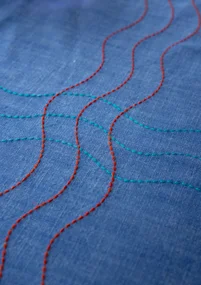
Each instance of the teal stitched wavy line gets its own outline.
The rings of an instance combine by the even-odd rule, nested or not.
[[[190,157],[192,158],[201,160],[201,157],[194,155],[181,153],[173,152],[163,152],[159,153],[153,152],[141,152],[134,149],[132,149],[128,147],[124,144],[122,143],[114,137],[112,137],[113,141],[119,145],[119,146],[128,151],[134,154],[135,154],[143,156],[150,156],[154,157],[159,156],[167,156],[165,155],[172,156],[179,156]],[[104,127],[100,125],[95,122],[89,120],[85,118],[80,118],[80,120],[85,122],[91,125],[96,127],[102,131],[107,134],[108,132]],[[46,115],[49,117],[60,117],[65,118],[76,119],[76,116],[67,115],[61,114],[53,114],[47,113]],[[2,116],[6,116],[8,118],[23,118],[21,119],[27,118],[40,117],[43,115],[37,114],[36,114],[32,116],[18,116],[4,115]],[[2,114],[0,114],[0,118],[1,116]]]
[[[201,191],[201,188],[193,186],[193,185],[182,181],[166,180],[145,180],[137,179],[139,180],[131,179],[127,179],[123,177],[116,175],[116,179],[117,179],[126,183],[136,183],[143,184],[141,183],[156,184],[169,184],[178,185],[186,187],[193,189],[197,191]],[[100,168],[108,174],[111,175],[111,171],[108,170],[105,166],[101,164],[102,163],[87,151],[82,148],[80,150]],[[25,138],[20,138],[6,139],[0,140],[0,142],[5,142],[3,143],[12,142],[22,141],[33,140],[40,141],[41,139],[42,138],[34,137],[23,137]],[[64,140],[55,139],[51,138],[46,138],[46,141],[56,142],[57,143],[61,143],[70,147],[77,148],[77,146]]]
[[[39,94],[23,93],[19,93],[11,90],[2,86],[0,86],[0,89],[7,93],[14,95],[26,97],[40,97],[47,96],[51,96],[55,95],[55,93]]]
[[[124,116],[137,125],[144,128],[145,129],[158,132],[172,133],[176,132],[195,133],[201,133],[201,130],[191,129],[163,129],[149,126],[139,122],[127,114],[124,115]],[[4,114],[0,114],[0,117],[9,118],[19,119],[23,119],[40,117],[43,115],[38,114],[23,116],[25,115],[15,115],[13,116]],[[91,98],[95,100],[96,96],[88,95],[89,94],[69,93],[63,93],[62,95],[85,97]],[[120,112],[124,110],[119,106],[105,99],[99,99],[102,101],[111,106]],[[31,97],[29,96],[35,97],[37,96],[38,97],[54,95],[53,93],[50,93],[50,95],[48,94],[26,94],[27,97]],[[61,114],[51,114],[51,116],[60,117],[65,117],[65,115]],[[14,92],[10,94],[13,94],[21,96],[26,96],[20,93]],[[1,90],[1,86],[0,88]]]

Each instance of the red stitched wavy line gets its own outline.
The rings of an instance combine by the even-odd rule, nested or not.
[[[134,57],[135,49],[144,41],[163,32],[164,31],[170,26],[173,20],[174,14],[174,10],[172,5],[171,0],[168,0],[169,3],[171,8],[172,13],[171,14],[171,18],[169,22],[164,28],[159,31],[145,37],[136,43],[132,50],[132,66],[131,71],[129,75],[126,80],[114,89],[98,97],[94,100],[90,102],[82,109],[77,118],[76,121],[75,133],[76,137],[76,143],[78,147],[76,162],[75,166],[74,171],[66,185],[55,195],[49,199],[38,205],[20,217],[12,226],[10,230],[9,230],[4,243],[4,248],[2,252],[2,263],[0,267],[0,277],[2,277],[3,273],[4,265],[5,263],[6,251],[8,244],[8,242],[13,231],[20,222],[35,211],[41,208],[47,204],[50,203],[56,199],[64,192],[74,179],[77,172],[80,158],[80,146],[78,136],[78,128],[79,120],[82,115],[87,108],[99,100],[99,99],[104,97],[118,90],[126,84],[131,78],[134,72]],[[44,119],[46,114],[47,108],[49,105],[54,99],[55,98],[61,94],[59,93],[49,100],[44,109],[42,124],[42,130],[44,135],[43,139],[45,139]],[[98,207],[102,203],[98,203],[96,206]],[[45,275],[43,273],[43,279],[45,279]],[[148,3],[146,0],[146,4],[148,8]],[[74,224],[76,220],[75,220],[71,222]],[[81,219],[81,217],[79,217],[77,221]],[[44,272],[45,272],[46,268],[43,268]],[[82,218],[88,215],[85,214]],[[43,284],[43,280],[42,283],[40,284]]]
[[[97,74],[103,66],[105,61],[105,47],[108,40],[115,35],[134,26],[143,20],[147,13],[148,9],[148,0],[144,0],[144,9],[142,15],[134,22],[129,25],[118,30],[114,32],[105,38],[102,45],[102,61],[100,65],[96,71],[90,76],[84,80],[63,90],[52,97],[47,103],[44,108],[44,110],[42,118],[42,145],[39,157],[37,162],[29,173],[20,181],[16,184],[10,188],[0,193],[0,196],[4,195],[23,183],[36,169],[38,166],[42,158],[44,153],[45,143],[46,134],[45,133],[45,119],[48,107],[55,99],[57,97],[62,94],[62,93],[79,86],[82,84],[87,82]],[[9,239],[13,231],[20,222],[35,211],[37,210],[56,199],[62,194],[70,183],[69,181],[58,193],[46,201],[43,202],[38,205],[24,214],[18,219],[16,221],[12,226],[8,232],[6,238],[5,238],[3,247],[0,268],[0,278],[4,277],[3,276],[4,265],[5,263],[6,251],[8,244]],[[72,175],[70,179],[71,181],[73,180],[75,175]],[[76,172],[78,167],[78,163],[76,161]],[[109,92],[107,93],[109,94],[115,91]],[[122,85],[123,86],[130,78]],[[115,89],[117,90],[120,88]]]
[[[49,105],[54,99],[60,95],[65,92],[73,89],[87,82],[93,78],[102,68],[105,62],[105,47],[109,39],[116,35],[117,34],[129,29],[133,27],[142,21],[146,15],[148,10],[148,0],[144,0],[144,10],[141,16],[135,21],[128,25],[113,32],[105,38],[102,44],[102,60],[98,68],[90,76],[74,85],[72,85],[59,92],[50,99],[45,106],[42,119],[42,131],[44,128],[44,124],[45,120],[44,117],[46,116],[46,112]],[[32,174],[37,168],[40,163],[44,153],[45,143],[45,133],[43,130],[42,135],[42,144],[41,149],[38,160],[37,161],[34,165],[30,172],[26,174],[23,178],[14,185],[7,189],[1,192],[0,191],[0,196],[2,196],[8,193],[13,190],[19,186],[31,176]]]
[[[44,257],[42,270],[41,285],[45,285],[45,281],[47,268],[47,264],[49,253],[53,244],[57,238],[59,238],[62,233],[71,226],[89,215],[102,205],[108,197],[112,190],[115,179],[115,176],[117,167],[115,154],[113,149],[112,140],[112,135],[113,129],[116,123],[121,117],[122,115],[126,113],[133,108],[139,105],[148,100],[157,94],[163,84],[165,78],[164,59],[165,56],[171,48],[187,40],[195,35],[199,30],[201,26],[201,16],[199,11],[196,5],[194,0],[192,0],[192,4],[197,14],[198,18],[198,25],[194,32],[182,39],[174,43],[165,49],[160,58],[160,65],[162,77],[159,85],[152,94],[139,101],[139,102],[132,105],[117,115],[110,126],[108,134],[108,143],[112,159],[113,165],[112,176],[106,193],[100,201],[93,207],[82,215],[67,224],[57,232],[54,236],[50,241],[45,252]],[[78,151],[80,147],[78,136],[78,127],[79,117],[76,121],[76,135]],[[172,11],[172,17],[174,11],[170,0],[169,1]],[[79,158],[79,150],[78,154],[77,158]],[[81,114],[83,113],[81,110]]]
[[[172,5],[171,0],[168,0],[171,10],[171,17],[167,25],[159,31],[158,31],[147,36],[142,39],[135,44],[132,50],[132,58],[131,56],[132,61],[131,70],[129,76],[118,86],[112,90],[98,97],[92,101],[87,104],[80,112],[76,120],[75,133],[76,139],[76,143],[78,147],[77,152],[76,162],[73,173],[70,178],[66,185],[55,195],[49,199],[38,205],[23,215],[13,224],[11,228],[8,232],[4,243],[4,248],[2,252],[2,257],[0,269],[0,276],[2,277],[5,262],[6,252],[6,251],[10,237],[13,231],[20,222],[35,211],[41,208],[47,204],[50,203],[59,197],[64,192],[74,179],[77,172],[80,159],[80,145],[78,135],[78,128],[79,120],[82,115],[87,108],[96,102],[100,99],[118,90],[124,86],[131,78],[133,76],[135,67],[134,62],[134,57],[136,48],[143,42],[148,39],[157,35],[165,31],[171,24],[173,20],[174,16],[174,10]],[[50,99],[45,107],[43,117],[42,124],[43,140],[45,140],[45,135],[44,120],[48,106],[58,95],[56,95],[51,99]],[[148,7],[148,1],[145,1],[145,9],[149,8]],[[43,274],[43,279],[41,284],[44,284],[45,276],[45,274]],[[83,217],[88,215],[88,211],[84,216],[78,218],[78,220],[82,219]],[[43,271],[45,272],[46,268],[44,266]],[[98,203],[97,207],[102,204]],[[75,223],[75,219],[71,224]],[[92,212],[94,208],[93,207]]]

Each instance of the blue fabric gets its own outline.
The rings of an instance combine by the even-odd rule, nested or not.
[[[48,260],[46,285],[112,285],[201,285],[201,245],[200,209],[201,205],[200,151],[201,91],[200,69],[201,61],[201,33],[171,50],[165,58],[166,81],[157,96],[129,112],[130,119],[123,117],[115,125],[114,136],[118,142],[114,142],[114,148],[117,158],[117,176],[112,194],[98,210],[64,232],[52,247]],[[72,5],[71,1],[10,0],[0,2],[0,59],[1,65],[0,90],[0,180],[1,192],[23,178],[37,160],[41,146],[41,115],[50,95],[87,77],[97,68],[101,60],[101,44],[105,37],[113,31],[134,21],[143,13],[144,1],[118,0],[78,1],[77,5]],[[83,151],[77,176],[65,193],[55,201],[36,212],[20,223],[14,231],[9,242],[3,277],[0,281],[1,285],[39,285],[44,253],[49,241],[60,228],[95,205],[107,191],[112,164],[107,141],[107,131],[114,117],[124,108],[152,93],[161,79],[159,58],[164,49],[172,43],[186,36],[196,28],[198,19],[190,0],[174,0],[173,4],[175,9],[175,19],[167,31],[141,44],[136,51],[134,76],[122,89],[107,97],[107,101],[99,101],[86,111],[80,124],[80,140]],[[170,9],[167,0],[151,0],[146,18],[136,26],[112,38],[106,47],[106,61],[102,70],[89,82],[57,98],[48,109],[48,113],[65,115],[47,117],[45,126],[48,139],[46,143],[44,158],[35,172],[28,180],[7,195],[0,197],[0,249],[2,252],[5,236],[16,219],[33,207],[57,193],[70,177],[74,168],[76,152],[74,134],[75,117],[87,102],[120,84],[130,72],[132,46],[141,38],[164,27],[170,19]],[[193,129],[198,131],[164,132],[160,129],[183,130]],[[195,1],[201,11],[201,0]],[[35,96],[39,94],[50,94],[45,96]],[[21,116],[14,119],[7,116]],[[161,130],[150,130],[154,127]]]

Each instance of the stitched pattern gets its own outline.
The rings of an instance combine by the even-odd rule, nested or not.
[[[42,271],[41,281],[41,285],[45,284],[46,273],[49,253],[54,243],[60,236],[64,231],[89,215],[101,206],[109,196],[112,190],[115,179],[115,175],[117,170],[117,166],[115,154],[113,149],[112,140],[112,135],[113,129],[116,123],[121,117],[123,115],[133,108],[139,105],[148,100],[156,95],[162,86],[165,78],[164,58],[168,51],[175,46],[187,40],[193,36],[199,31],[201,24],[201,16],[197,7],[195,4],[194,0],[192,0],[192,4],[196,12],[198,19],[198,25],[194,32],[182,39],[174,43],[167,48],[165,50],[162,54],[160,58],[160,65],[162,77],[161,81],[159,85],[152,94],[148,96],[136,103],[127,108],[118,115],[115,118],[110,126],[108,134],[108,143],[110,151],[113,164],[111,179],[106,193],[100,201],[93,207],[91,209],[70,222],[60,229],[60,231],[56,233],[50,241],[46,249],[44,256]],[[78,116],[76,120],[76,128],[75,130],[76,144],[78,148],[77,157],[77,162],[80,158],[80,145],[78,135],[78,131],[79,117],[81,117],[84,112],[90,105],[88,104],[83,109]],[[169,1],[172,13],[172,20],[174,16],[174,9],[172,5],[171,1]],[[76,174],[77,169],[76,167],[73,174]],[[94,101],[96,102],[96,98]]]
[[[14,189],[28,179],[32,173],[36,170],[43,156],[45,145],[46,134],[45,133],[45,119],[48,107],[55,99],[63,93],[67,91],[75,88],[88,81],[92,78],[99,72],[103,65],[105,61],[105,47],[107,42],[110,38],[118,33],[123,31],[134,26],[143,20],[148,10],[148,1],[144,0],[144,10],[141,16],[135,22],[130,25],[123,28],[107,36],[103,42],[102,47],[102,61],[100,65],[96,71],[92,75],[76,84],[69,87],[61,91],[52,97],[47,103],[44,108],[44,110],[41,123],[42,127],[42,145],[38,160],[30,172],[20,181],[14,185],[10,188],[3,191],[6,192]],[[11,228],[8,232],[3,246],[1,262],[0,267],[0,278],[3,278],[3,273],[6,255],[7,248],[9,239],[13,231],[20,222],[35,211],[56,199],[65,191],[70,182],[68,182],[58,193],[46,201],[41,203],[23,215],[13,224]],[[119,86],[111,91],[108,92],[102,96],[96,97],[95,102],[99,100],[99,98],[104,97],[118,90],[127,83],[132,76],[134,69],[134,65],[132,65],[132,69],[129,77]],[[77,160],[76,158],[76,163],[75,168],[77,172],[77,168],[78,170],[79,156]],[[70,177],[72,181],[75,176],[74,174]],[[93,101],[89,103],[90,107],[94,102]],[[155,36],[154,34],[149,37]],[[80,151],[79,147],[78,149],[79,153]]]
[[[186,129],[172,130],[150,127],[140,123],[126,114],[131,109],[154,96],[159,91],[160,87],[154,94],[147,97],[143,100],[129,107],[123,111],[120,107],[110,102],[109,104],[121,112],[114,120],[111,125],[108,137],[109,146],[113,160],[113,171],[111,172],[101,164],[98,160],[85,150],[81,148],[78,138],[78,129],[79,119],[100,129],[105,133],[109,132],[98,124],[94,122],[82,117],[82,115],[87,108],[99,100],[107,101],[107,100],[93,96],[95,100],[87,104],[78,116],[79,117],[61,114],[54,114],[46,113],[48,105],[53,101],[52,99],[47,103],[43,114],[37,114],[24,116],[14,115],[15,116],[1,114],[0,117],[16,119],[26,119],[38,117],[42,117],[42,130],[45,131],[44,121],[46,116],[76,119],[76,146],[63,140],[54,139],[45,137],[45,133],[43,131],[42,144],[42,148],[44,148],[44,141],[50,141],[60,143],[73,147],[77,149],[77,158],[75,168],[75,173],[72,174],[70,183],[69,181],[60,192],[51,198],[32,209],[19,218],[9,231],[4,244],[4,248],[2,253],[1,276],[3,272],[7,247],[9,239],[13,231],[20,222],[35,211],[56,199],[63,193],[74,178],[76,174],[80,157],[80,153],[84,153],[87,157],[97,164],[101,169],[111,176],[111,180],[107,192],[98,204],[83,215],[74,220],[61,229],[51,240],[44,255],[44,263],[42,271],[42,277],[41,284],[45,284],[46,268],[49,252],[54,242],[61,234],[65,230],[97,209],[107,198],[112,190],[112,188],[115,178],[126,183],[166,183],[183,186],[200,191],[200,188],[181,181],[165,180],[141,180],[127,179],[116,175],[116,160],[112,145],[112,140],[118,144],[123,148],[133,153],[140,155],[150,156],[173,155],[180,155],[200,159],[200,157],[181,153],[170,153],[166,152],[162,153],[147,153],[141,152],[128,148],[123,144],[122,144],[112,136],[112,131],[115,124],[121,116],[125,116],[134,123],[146,129],[161,132],[195,132],[199,133],[201,130]],[[1,140],[1,142],[8,142],[32,140],[41,140],[41,138],[34,137],[17,138]],[[52,96],[55,94],[20,94],[15,92],[12,94],[27,97],[33,97]],[[182,40],[174,44],[167,49],[166,53],[175,45],[182,42],[197,33],[199,29],[196,29],[194,33]],[[200,15],[194,1],[192,0],[192,3],[198,16],[199,21],[198,25],[200,29]],[[71,95],[74,96],[91,96],[89,95],[80,94],[78,95]],[[169,3],[173,13],[173,8],[170,0]],[[161,70],[164,72],[164,67],[161,63]],[[58,92],[54,98],[60,95]],[[162,74],[162,78],[164,82],[164,77]],[[134,52],[133,54],[133,61],[134,59]],[[64,95],[70,95],[69,93]]]
[[[20,222],[35,211],[46,205],[50,203],[56,199],[64,192],[74,179],[78,169],[80,157],[80,147],[78,135],[78,127],[80,118],[88,107],[97,102],[101,98],[103,98],[109,95],[122,88],[133,76],[135,67],[134,62],[135,51],[138,46],[145,41],[153,37],[158,35],[166,30],[171,24],[173,20],[174,16],[174,10],[171,2],[172,1],[168,0],[171,10],[171,16],[169,21],[167,25],[160,30],[145,37],[138,41],[134,46],[132,50],[131,58],[132,62],[130,74],[120,85],[95,99],[87,104],[80,112],[77,117],[76,121],[75,130],[75,136],[77,147],[77,153],[76,162],[73,173],[70,179],[64,187],[55,195],[49,199],[42,203],[38,205],[23,215],[16,221],[11,228],[8,233],[4,244],[4,248],[2,252],[2,263],[0,269],[0,276],[2,276],[5,261],[6,251],[9,239],[13,231]],[[77,86],[78,85],[74,85],[69,88],[67,88],[51,98],[45,106],[44,111],[42,118],[42,146],[38,162],[34,167],[34,171],[36,169],[42,158],[44,150],[45,144],[45,118],[47,111],[48,106],[52,103],[54,99],[64,92]],[[44,266],[43,271],[41,284],[44,284],[46,268]],[[145,16],[148,8],[148,1],[145,1],[145,6],[144,14]],[[26,179],[31,175],[29,175]]]

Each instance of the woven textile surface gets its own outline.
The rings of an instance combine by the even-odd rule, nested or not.
[[[200,176],[201,162],[201,82],[200,73],[201,59],[201,0],[110,0],[73,1],[33,0],[2,0],[0,4],[0,64],[0,159],[0,285],[160,285],[201,285],[201,225],[201,180]]]

